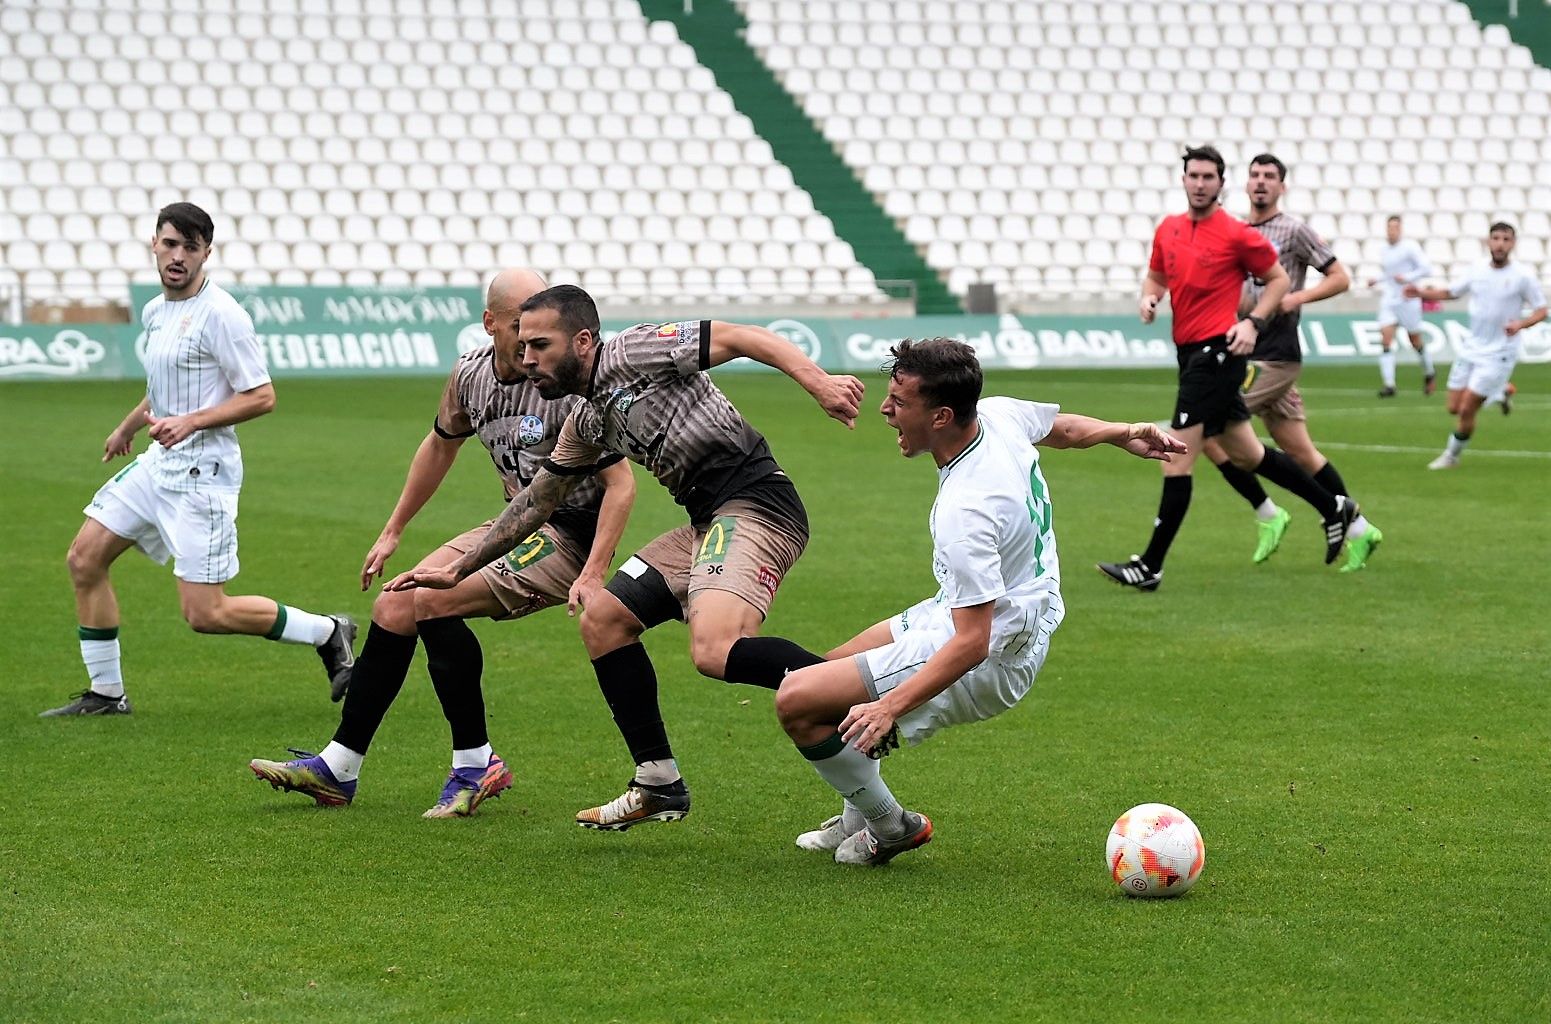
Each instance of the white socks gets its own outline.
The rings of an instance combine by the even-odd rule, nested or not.
[[[1257,519],[1263,521],[1268,521],[1272,520],[1276,517],[1280,510],[1274,501],[1268,497],[1266,500],[1256,507],[1255,512]]]
[[[1370,528],[1370,524],[1363,515],[1359,514],[1348,529],[1347,539],[1355,539],[1363,535]]]
[[[1394,389],[1396,380],[1396,354],[1393,348],[1382,351],[1379,357],[1379,363],[1381,374],[1381,380],[1384,387]]]
[[[327,765],[337,781],[342,782],[356,781],[365,756],[349,749],[332,740],[319,755]]]
[[[1460,438],[1455,434],[1451,434],[1448,440],[1445,451],[1451,457],[1458,458],[1462,453],[1469,440],[1468,438]]]
[[[1417,355],[1425,375],[1433,375],[1435,372],[1432,357],[1427,351],[1424,344],[1423,349],[1417,350]]]
[[[284,643],[305,644],[316,647],[328,640],[336,626],[335,621],[330,617],[309,612],[289,606],[280,606],[280,621],[276,623],[280,628],[280,636],[272,638]]]
[[[454,749],[452,766],[455,770],[461,768],[486,768],[493,753],[492,745],[487,743],[481,747],[462,750]]]
[[[879,763],[845,742],[836,732],[829,740],[812,747],[798,748],[822,778],[840,793],[846,802],[848,816],[852,807],[864,818],[867,826],[880,838],[896,838],[906,833],[904,811],[881,778]]]
[[[669,785],[681,778],[674,758],[644,761],[636,766],[635,781],[648,785],[659,786]]]
[[[88,672],[91,690],[105,697],[122,697],[125,692],[121,670],[119,640],[115,638],[106,640],[80,639],[81,656]]]

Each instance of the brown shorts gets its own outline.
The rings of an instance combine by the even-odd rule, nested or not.
[[[657,537],[636,554],[639,559],[659,571],[686,614],[696,594],[709,589],[734,593],[766,616],[779,585],[806,547],[808,532],[771,515],[762,505],[735,499],[718,508],[711,522],[703,527],[688,524]]]
[[[565,532],[546,525],[520,543],[512,552],[481,569],[479,575],[507,611],[500,619],[515,619],[566,601],[571,587],[585,563],[586,555]],[[470,530],[447,542],[445,546],[461,553],[471,550],[481,542],[489,531],[493,521]]]
[[[1302,369],[1302,362],[1254,362],[1244,388],[1244,401],[1250,413],[1268,420],[1276,419],[1294,421],[1306,420],[1301,396],[1296,385]]]

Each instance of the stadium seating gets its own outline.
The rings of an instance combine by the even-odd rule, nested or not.
[[[178,197],[207,206],[218,217],[219,267],[240,281],[427,285],[476,282],[493,264],[524,263],[588,287],[608,303],[881,302],[879,285],[668,22],[648,22],[635,0],[461,0],[454,8],[431,0],[232,0],[215,6],[184,0],[9,0],[0,10],[0,289],[20,281],[29,297],[122,298],[129,277],[150,278],[147,213]],[[1551,276],[1551,77],[1498,26],[1481,27],[1453,0],[1148,3],[1143,0],[739,0],[749,42],[955,295],[986,281],[1017,301],[1133,293],[1157,217],[1180,207],[1178,157],[1185,142],[1215,141],[1230,158],[1229,209],[1242,214],[1246,158],[1268,148],[1292,165],[1288,206],[1332,239],[1360,285],[1376,273],[1385,216],[1398,211],[1442,272],[1480,258],[1487,223],[1501,217],[1520,225],[1519,257]]]
[[[1239,0],[1162,4],[1140,0],[1096,4],[1059,0],[739,0],[749,41],[870,190],[958,295],[979,280],[1033,301],[1073,293],[1134,292],[1156,218],[1181,207],[1179,155],[1188,142],[1214,142],[1229,159],[1229,210],[1248,213],[1242,186],[1248,157],[1270,149],[1292,166],[1285,209],[1305,217],[1330,238],[1360,284],[1376,274],[1385,216],[1399,212],[1439,268],[1451,271],[1482,256],[1487,224],[1500,217],[1520,225],[1519,258],[1538,265],[1548,278],[1546,216],[1551,195],[1551,77],[1497,25],[1481,29],[1463,2],[1402,0],[1373,4],[1311,0],[1270,5]]]
[[[164,202],[185,198],[206,207],[218,218],[218,267],[245,283],[475,284],[496,264],[534,264],[557,281],[581,282],[605,302],[875,301],[883,298],[873,278],[713,80],[668,22],[649,23],[634,0],[461,2],[455,8],[427,0],[337,0],[321,7],[296,0],[242,0],[220,5],[9,0],[0,12],[0,284],[21,280],[28,296],[124,297],[128,276],[151,279],[148,214]]]

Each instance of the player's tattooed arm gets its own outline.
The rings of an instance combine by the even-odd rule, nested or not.
[[[581,476],[556,474],[542,467],[529,485],[513,497],[491,526],[481,543],[453,563],[433,569],[411,570],[385,584],[384,590],[395,591],[424,587],[434,589],[450,589],[484,566],[507,554],[548,520],[555,509],[580,480]]]

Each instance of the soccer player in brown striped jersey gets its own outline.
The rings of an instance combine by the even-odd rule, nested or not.
[[[628,560],[586,607],[581,630],[602,691],[636,764],[636,773],[620,798],[578,813],[578,825],[620,831],[643,821],[681,819],[689,810],[689,793],[680,775],[658,708],[655,670],[639,638],[645,630],[675,617],[688,621],[691,656],[699,672],[709,677],[777,689],[786,672],[824,660],[786,639],[756,636],[781,581],[807,545],[808,525],[803,502],[767,446],[705,372],[733,358],[748,357],[784,372],[804,388],[828,415],[853,428],[864,388],[856,377],[827,374],[786,340],[761,327],[710,321],[635,326],[603,342],[594,300],[583,289],[561,285],[532,297],[521,309],[525,368],[545,396],[581,395],[586,399],[569,417],[546,465],[494,524],[483,544],[449,565],[406,573],[387,584],[388,589],[455,586],[494,553],[545,523],[563,496],[613,452],[645,466],[687,511],[690,522],[652,541]]]
[[[599,590],[633,503],[635,487],[630,467],[618,455],[600,460],[601,472],[579,483],[543,526],[503,549],[451,590],[383,591],[374,602],[370,632],[351,674],[339,728],[321,754],[288,762],[255,760],[250,765],[261,778],[333,806],[350,802],[368,745],[403,684],[418,641],[424,643],[430,677],[452,731],[452,768],[439,800],[426,817],[469,816],[484,799],[511,785],[511,773],[489,743],[481,688],[482,652],[465,618],[515,619],[562,603],[574,610]],[[418,447],[398,502],[363,564],[360,581],[364,591],[396,550],[403,530],[440,486],[466,438],[476,435],[490,456],[508,500],[530,484],[553,447],[567,416],[582,400],[574,396],[544,397],[523,370],[517,324],[521,304],[546,285],[532,270],[506,270],[491,280],[483,322],[494,343],[468,351],[455,362],[431,429]],[[476,546],[491,529],[489,522],[448,541],[418,563],[422,566],[440,566]]]
[[[1304,222],[1281,211],[1280,202],[1286,190],[1286,166],[1275,156],[1266,152],[1251,159],[1246,186],[1251,203],[1250,225],[1271,242],[1292,283],[1256,344],[1244,397],[1249,412],[1260,417],[1276,444],[1330,493],[1351,497],[1342,476],[1311,439],[1297,382],[1303,366],[1298,330],[1302,306],[1342,293],[1351,285],[1349,275],[1325,240]],[[1258,522],[1258,542],[1252,561],[1262,563],[1277,549],[1292,517],[1271,499],[1254,475],[1236,468],[1215,440],[1208,439],[1204,450],[1228,482],[1254,508]],[[1347,558],[1341,572],[1361,570],[1384,536],[1359,512],[1348,531]],[[1242,292],[1241,308],[1251,308],[1260,298],[1261,286],[1251,278]],[[1307,272],[1312,265],[1323,277],[1314,287],[1304,288]]]

